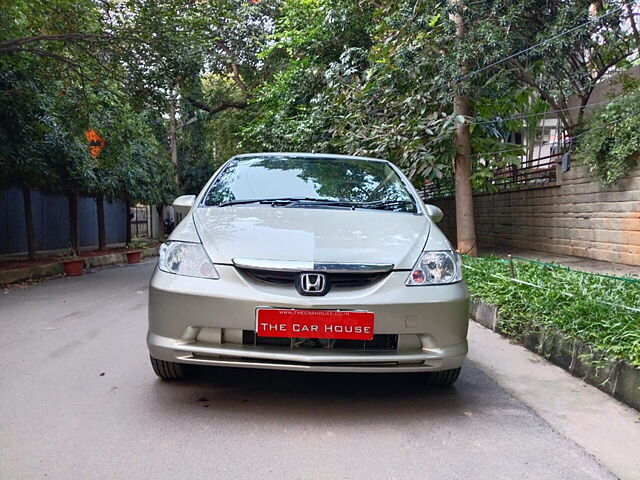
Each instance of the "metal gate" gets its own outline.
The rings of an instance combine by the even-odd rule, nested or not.
[[[132,237],[141,238],[148,238],[149,236],[148,222],[149,208],[148,206],[136,206],[131,208],[131,229]]]

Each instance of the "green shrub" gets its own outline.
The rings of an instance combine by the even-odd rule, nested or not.
[[[640,152],[640,87],[636,87],[626,92],[616,100],[599,109],[596,114],[586,122],[584,133],[579,135],[575,161],[585,164],[593,176],[599,179],[605,185],[615,184],[626,177],[630,171],[637,163]]]

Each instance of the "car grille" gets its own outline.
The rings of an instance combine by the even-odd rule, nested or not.
[[[376,350],[393,351],[397,350],[398,339],[398,335],[394,334],[380,334],[374,335],[372,340],[357,340],[298,338],[262,337],[256,335],[254,331],[248,330],[243,330],[243,344],[253,346],[273,346],[282,348],[301,349],[352,350],[362,350],[367,351]]]
[[[356,288],[369,286],[389,274],[387,273],[347,272],[341,273],[324,273],[329,278],[332,288]],[[295,279],[299,272],[274,271],[238,268],[238,270],[255,279],[265,283],[281,285],[294,285]]]

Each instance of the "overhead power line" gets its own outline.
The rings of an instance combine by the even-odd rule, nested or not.
[[[539,47],[547,44],[556,39],[575,31],[599,20],[617,11],[621,10],[625,6],[620,6],[604,13],[572,28],[552,36],[538,43],[517,52],[471,72],[465,74],[455,79],[454,82],[458,82],[505,62],[521,55],[529,52]]]

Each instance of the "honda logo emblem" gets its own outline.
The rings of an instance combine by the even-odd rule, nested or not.
[[[329,279],[326,275],[318,273],[303,273],[298,275],[295,282],[297,290],[301,295],[318,296],[325,295],[329,289]]]
[[[301,280],[301,287],[303,291],[310,293],[314,293],[323,291],[326,280],[325,276],[321,274],[301,274],[300,278]]]

